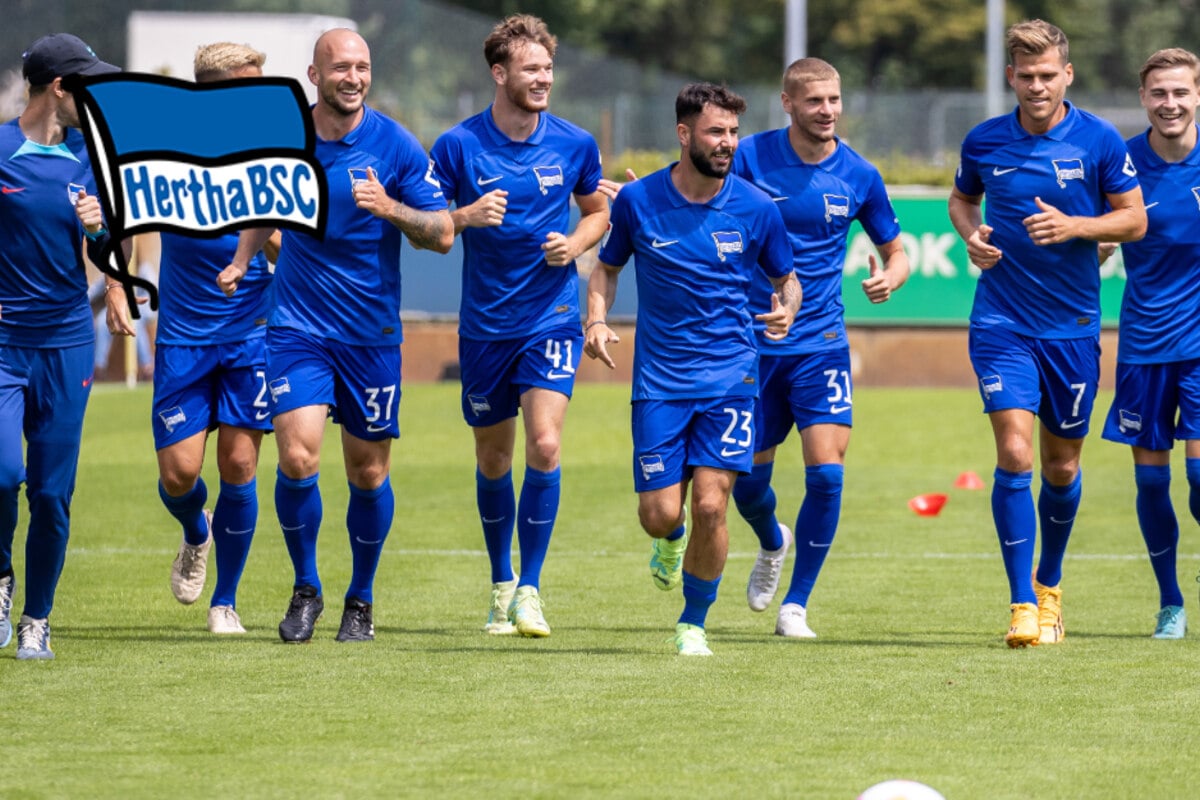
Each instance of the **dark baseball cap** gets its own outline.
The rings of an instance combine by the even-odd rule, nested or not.
[[[48,85],[57,77],[80,75],[87,76],[118,72],[119,68],[100,60],[90,46],[79,38],[69,33],[56,33],[38,38],[23,54],[23,74],[32,86]]]

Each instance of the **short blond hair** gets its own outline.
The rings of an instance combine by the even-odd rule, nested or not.
[[[197,49],[194,60],[194,79],[199,82],[218,80],[241,68],[251,66],[261,68],[266,61],[266,54],[247,45],[228,42],[219,42],[202,46]]]
[[[1039,56],[1056,47],[1063,63],[1069,63],[1069,44],[1065,33],[1058,27],[1042,20],[1036,19],[1013,24],[1007,31],[1006,43],[1010,64],[1015,64],[1017,55]]]
[[[837,70],[829,63],[821,59],[813,57],[807,57],[795,61],[786,68],[783,78],[783,92],[790,95],[797,89],[811,82],[832,80],[840,82],[840,76]]]
[[[1157,51],[1150,56],[1139,71],[1140,85],[1144,87],[1149,73],[1155,70],[1182,67],[1191,68],[1195,85],[1200,86],[1200,58],[1188,50],[1181,48],[1165,48]]]

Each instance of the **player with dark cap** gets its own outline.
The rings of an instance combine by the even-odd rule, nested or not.
[[[69,532],[69,510],[81,441],[83,417],[92,382],[94,337],[81,244],[85,235],[71,204],[81,187],[94,194],[95,184],[79,121],[75,99],[65,79],[119,71],[117,67],[100,60],[87,44],[71,34],[59,33],[40,38],[23,53],[23,73],[29,84],[29,102],[20,117],[0,126],[0,276],[0,647],[8,645],[12,632],[10,613],[16,585],[12,556],[20,486],[25,482],[29,508],[23,609],[17,628],[17,659],[53,659],[48,620],[65,556]]]

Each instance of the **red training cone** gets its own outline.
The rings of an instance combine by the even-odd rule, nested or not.
[[[957,478],[954,483],[954,488],[973,490],[981,490],[985,488],[984,482],[976,472],[972,471],[963,471]]]

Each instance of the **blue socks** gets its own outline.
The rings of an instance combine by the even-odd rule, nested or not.
[[[778,550],[783,544],[783,539],[775,512],[776,508],[776,496],[771,486],[774,463],[769,463],[754,465],[749,475],[740,475],[734,483],[732,495],[739,513],[750,526],[758,538],[762,549],[769,551]]]
[[[295,573],[294,587],[313,586],[322,595],[316,560],[316,546],[323,513],[323,508],[319,488],[319,472],[299,480],[293,480],[277,470],[275,497],[276,512]]]
[[[1186,469],[1186,476],[1190,488],[1189,495],[1189,509],[1194,519],[1200,523],[1200,459],[1187,458],[1185,461]]]
[[[252,478],[247,484],[230,484],[222,480],[212,522],[217,576],[210,606],[225,605],[236,607],[236,594],[256,528],[258,508],[256,479]]]
[[[1136,507],[1139,523],[1160,592],[1160,606],[1184,604],[1176,573],[1176,558],[1179,535],[1178,523],[1170,497],[1170,487],[1171,473],[1170,466],[1135,465],[1135,481],[1137,489]]]
[[[204,544],[209,535],[208,526],[203,512],[208,496],[206,484],[199,476],[194,486],[184,495],[173,497],[168,494],[160,481],[158,485],[159,495],[165,507],[182,524],[184,540],[190,545],[196,546]]]
[[[1082,473],[1078,471],[1072,483],[1064,487],[1051,485],[1043,478],[1038,500],[1038,513],[1042,537],[1041,551],[1037,571],[1037,579],[1042,585],[1052,587],[1060,584],[1062,576],[1062,563],[1080,501]]]
[[[518,511],[517,533],[521,557],[521,568],[519,585],[539,588],[540,574],[548,549],[560,502],[561,470],[558,466],[550,472],[542,472],[526,466]]]
[[[823,464],[806,467],[806,493],[799,512],[795,528],[797,535],[792,580],[782,603],[794,603],[806,607],[815,582],[835,536],[839,520],[844,474],[844,466],[839,464]]]
[[[511,549],[516,511],[516,502],[513,488],[511,471],[497,479],[488,479],[476,468],[476,496],[485,542],[491,565],[491,579],[493,583],[511,581],[514,577],[511,560]]]
[[[704,627],[707,613],[716,598],[721,577],[708,581],[700,579],[684,570],[682,574],[682,592],[685,602],[685,606],[678,622]]]
[[[1036,539],[1037,524],[1031,490],[1032,472],[1012,473],[997,467],[994,473],[994,482],[991,499],[993,517],[995,522],[1005,568],[1010,586],[1010,603],[1037,603],[1036,596],[1033,590],[1031,576]]]
[[[372,490],[362,489],[349,484],[350,496],[346,519],[352,555],[352,576],[345,595],[346,599],[355,598],[366,603],[373,603],[373,581],[384,545],[394,516],[394,495],[389,479],[385,477],[384,483]]]

